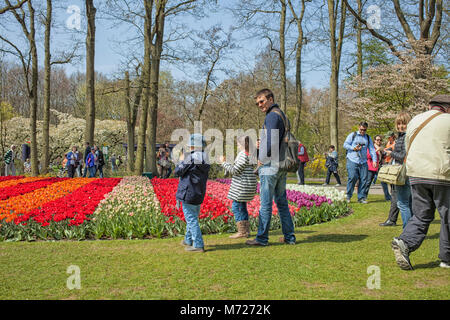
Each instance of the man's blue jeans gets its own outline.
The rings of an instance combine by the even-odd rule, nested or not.
[[[347,164],[346,166],[348,175],[347,190],[347,199],[351,199],[353,194],[356,183],[359,179],[358,192],[358,201],[365,199],[365,186],[367,182],[368,174],[368,167],[367,163],[359,164],[351,161],[347,159]]]
[[[238,222],[245,220],[248,220],[249,218],[247,207],[247,202],[240,202],[233,200],[232,205],[232,211],[235,218],[235,221]]]
[[[96,170],[95,166],[90,167],[88,168],[89,174],[89,178],[94,178],[96,174]]]
[[[186,231],[184,240],[187,245],[191,245],[197,248],[204,248],[204,244],[201,231],[199,224],[199,214],[201,205],[195,205],[189,204],[185,202],[182,202],[182,206],[184,215],[186,222]]]
[[[407,176],[405,183],[405,185],[400,186],[396,186],[397,194],[397,205],[400,211],[402,219],[403,225],[404,230],[408,222],[412,215],[412,199],[411,188],[409,180]]]
[[[265,165],[259,169],[260,185],[260,205],[258,231],[255,240],[264,245],[268,244],[270,224],[272,215],[272,204],[274,199],[277,206],[285,242],[290,243],[295,243],[294,224],[289,209],[286,193],[286,172],[264,172],[263,169],[269,167]]]

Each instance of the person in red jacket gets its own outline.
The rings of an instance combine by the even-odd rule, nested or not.
[[[303,185],[305,184],[304,177],[304,167],[305,165],[309,160],[308,154],[305,146],[300,142],[299,141],[298,152],[298,158],[300,161],[298,172],[297,171],[298,183],[299,185]]]

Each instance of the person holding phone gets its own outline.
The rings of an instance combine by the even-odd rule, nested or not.
[[[368,175],[367,152],[368,148],[372,159],[373,168],[378,166],[378,158],[372,140],[369,135],[366,134],[368,126],[367,122],[360,122],[358,131],[350,133],[347,137],[343,145],[347,152],[346,158],[347,162],[346,166],[348,175],[347,190],[347,202],[350,203],[357,181],[359,180],[358,191],[358,202],[363,203],[367,203],[365,192],[365,186],[367,182]]]

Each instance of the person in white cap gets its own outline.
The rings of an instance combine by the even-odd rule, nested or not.
[[[190,152],[183,154],[179,157],[180,162],[175,169],[175,176],[180,178],[176,195],[177,205],[181,202],[183,212],[186,222],[186,230],[185,237],[182,241],[186,251],[193,252],[204,252],[204,244],[199,224],[199,218],[200,208],[206,193],[206,188],[210,166],[208,158],[204,150],[206,145],[204,137],[200,134],[192,134],[187,145],[190,149]]]

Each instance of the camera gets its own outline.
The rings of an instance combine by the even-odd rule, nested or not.
[[[365,143],[360,144],[362,143],[358,143],[357,146],[360,147],[364,147],[365,145]]]

